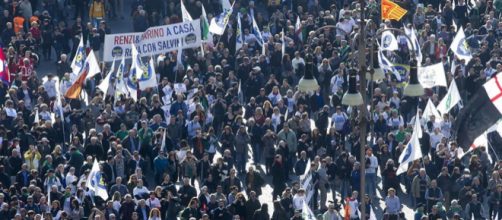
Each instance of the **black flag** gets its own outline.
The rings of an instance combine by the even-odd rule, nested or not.
[[[497,74],[497,75],[485,83],[469,101],[469,102],[460,112],[453,126],[453,129],[456,135],[458,145],[462,147],[466,152],[476,138],[479,136],[494,124],[502,117],[502,75]]]

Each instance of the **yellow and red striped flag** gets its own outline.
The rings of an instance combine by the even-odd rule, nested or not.
[[[397,4],[393,2],[390,0],[382,0],[381,3],[381,16],[382,20],[388,19],[392,20],[396,20],[399,21],[408,11],[404,9]]]

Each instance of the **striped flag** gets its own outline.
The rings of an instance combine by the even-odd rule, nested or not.
[[[408,11],[404,9],[397,4],[393,2],[390,0],[382,0],[381,3],[381,16],[382,20],[388,19],[392,20],[396,20],[399,21]]]
[[[209,32],[209,23],[207,19],[207,15],[203,4],[202,3],[202,8],[201,23],[201,27],[202,35],[201,33],[202,40],[207,41],[212,41],[212,37],[210,33]]]
[[[262,46],[264,42],[261,32],[259,29],[259,28],[256,21],[255,20],[253,16],[252,18],[252,32],[255,36],[258,41],[257,41],[260,46]]]
[[[66,98],[73,99],[79,99],[81,92],[82,92],[84,83],[86,78],[89,71],[89,65],[87,62],[84,67],[81,71],[72,85],[67,91],[65,95]]]

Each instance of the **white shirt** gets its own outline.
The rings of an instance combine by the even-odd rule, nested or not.
[[[161,206],[160,201],[159,199],[155,197],[156,198],[151,199],[153,198],[148,198],[150,199],[146,200],[146,204],[152,209],[153,208],[160,208]]]
[[[372,174],[376,173],[376,169],[378,166],[378,158],[377,160],[376,156],[372,155],[369,157],[370,163],[369,168],[366,168],[366,171],[365,171],[368,175],[368,173]],[[368,158],[368,156],[365,157]]]
[[[147,194],[149,193],[149,191],[146,187],[142,186],[143,187],[136,186],[133,190],[133,195],[135,196]]]
[[[293,201],[293,206],[294,210],[301,209],[303,208],[303,203],[304,203],[306,198],[304,197],[306,196],[299,196],[297,193],[295,196],[294,194]]]
[[[435,134],[434,132],[430,134],[430,139],[431,147],[434,149],[436,149],[437,145],[441,140],[443,138],[443,134],[441,133],[436,134],[436,132]]]

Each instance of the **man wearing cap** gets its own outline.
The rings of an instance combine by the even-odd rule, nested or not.
[[[385,199],[385,206],[386,204],[385,214],[389,216],[389,220],[395,219],[397,220],[401,209],[401,204],[399,198],[394,194],[396,193],[394,188],[389,188],[387,197]]]

